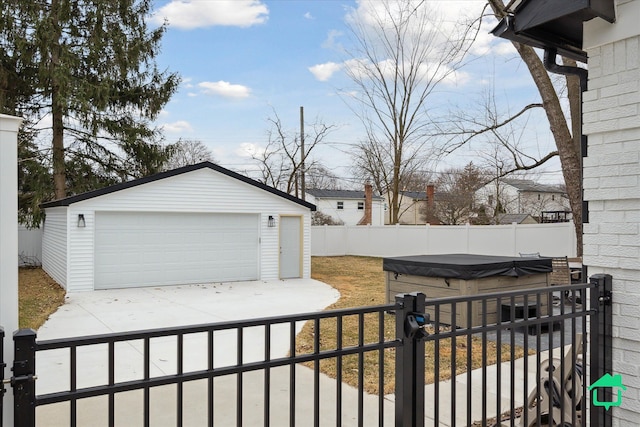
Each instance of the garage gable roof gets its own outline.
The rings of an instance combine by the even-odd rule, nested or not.
[[[258,188],[308,208],[312,211],[316,211],[316,206],[301,199],[237,173],[210,162],[204,162],[183,167],[164,172],[122,183],[111,186],[40,204],[42,208],[66,206],[79,202],[141,185],[205,168],[210,169]]]

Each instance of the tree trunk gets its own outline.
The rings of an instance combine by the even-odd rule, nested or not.
[[[575,103],[580,103],[579,88],[575,88],[575,82],[571,76],[567,81],[573,127],[573,138],[569,129],[555,89],[547,72],[542,62],[532,47],[514,42],[512,43],[527,66],[542,98],[544,109],[550,124],[550,129],[554,137],[561,163],[563,175],[570,204],[576,232],[578,256],[582,256],[582,176],[580,146],[580,133],[578,125],[581,119],[580,108],[576,108]],[[489,0],[489,4],[498,20],[503,18],[506,14],[504,1],[499,0]],[[567,65],[576,65],[574,63],[567,63]]]
[[[574,209],[574,201],[570,200],[572,210],[574,213],[574,223],[577,240],[577,256],[582,256],[583,244],[583,226],[582,221],[584,218],[582,211],[583,194],[582,187],[582,153],[581,149],[582,129],[582,95],[580,85],[580,79],[576,76],[566,76],[568,98],[569,102],[573,136],[572,147],[578,158],[579,168],[579,181],[573,185],[578,189],[579,199],[575,201],[576,204]],[[567,58],[563,58],[564,65],[573,67],[577,66],[576,61]],[[580,221],[575,220],[575,211],[580,212]],[[567,190],[569,186],[567,183]]]
[[[60,83],[56,71],[60,64],[60,43],[61,31],[58,14],[59,10],[58,0],[52,0],[51,6],[52,36],[52,42],[49,74],[52,80],[51,91],[52,108],[51,112],[52,116],[52,130],[53,134],[52,145],[52,157],[54,188],[55,198],[60,199],[66,197],[65,151],[64,146],[63,100],[60,99]]]
[[[53,149],[53,174],[55,198],[60,199],[66,197],[66,178],[65,163],[64,134],[62,113],[62,109],[58,106],[56,106],[54,100],[54,108],[52,109],[53,123],[53,139],[52,143]],[[51,98],[55,100],[57,97],[55,95]]]
[[[558,96],[549,76],[540,59],[533,48],[521,44],[513,43],[527,66],[535,82],[543,101],[544,109],[550,124],[550,128],[555,140],[559,155],[576,231],[578,256],[582,254],[582,205],[581,182],[581,161],[579,143],[576,147],[575,141],[569,130]]]

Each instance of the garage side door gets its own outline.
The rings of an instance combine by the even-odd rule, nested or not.
[[[237,214],[145,213],[97,212],[95,236],[95,289],[102,289],[219,282],[230,281],[257,280],[259,275],[259,215]]]

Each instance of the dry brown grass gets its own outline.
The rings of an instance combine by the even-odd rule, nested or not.
[[[385,283],[381,258],[346,256],[344,257],[312,257],[312,277],[336,288],[341,293],[341,298],[327,310],[385,304]],[[467,371],[467,359],[470,351],[472,369],[481,367],[483,362],[483,344],[480,338],[475,337],[469,342],[466,337],[458,337],[455,346],[455,373],[459,374]],[[370,393],[377,394],[379,390],[379,352],[367,352],[364,358],[364,368],[363,388]],[[438,340],[439,380],[451,378],[452,347],[450,338]],[[336,319],[325,319],[320,322],[320,350],[336,349]],[[309,321],[297,337],[296,354],[305,354],[312,353],[314,349],[314,325]],[[395,349],[386,349],[384,360],[384,394],[392,393],[394,389],[395,357]],[[344,356],[342,363],[342,381],[355,387],[358,387],[358,356]],[[357,316],[348,316],[343,321],[343,347],[358,344],[359,321]],[[425,359],[425,383],[433,383],[435,378],[434,361],[436,353],[434,341],[426,342]],[[379,333],[377,315],[366,315],[363,324],[365,343],[377,342]],[[392,340],[395,336],[395,316],[385,315],[384,335],[386,340]],[[497,349],[494,342],[486,341],[484,353],[487,365],[495,363],[497,358]],[[326,359],[321,362],[320,367],[322,372],[333,378],[337,377],[336,360]],[[500,360],[506,361],[510,353],[509,346],[503,345]],[[519,347],[515,352],[517,357],[522,357],[524,353]]]
[[[25,328],[38,329],[57,308],[64,303],[65,290],[52,279],[40,268],[19,268],[19,328]]]

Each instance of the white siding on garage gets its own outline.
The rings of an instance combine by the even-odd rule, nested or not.
[[[269,214],[279,219],[279,215],[302,215],[305,226],[303,264],[303,277],[310,278],[310,244],[309,240],[310,210],[299,204],[232,177],[208,168],[200,169],[74,203],[70,207],[70,231],[72,235],[69,253],[72,269],[69,273],[69,291],[94,289],[94,261],[93,256],[95,245],[95,212],[99,213],[112,211],[123,212],[209,213],[255,214],[259,216],[259,233],[261,242],[259,249],[259,279],[278,279],[278,227],[268,227],[267,222]],[[73,223],[79,214],[83,214],[86,222],[86,228],[77,228]]]
[[[43,226],[44,228],[42,243],[42,268],[46,272],[58,283],[65,288],[67,288],[67,210],[65,206],[47,209],[46,214],[46,218]]]
[[[69,264],[68,278],[70,285],[69,290],[76,291],[82,291],[93,290],[94,266],[94,232],[95,216],[93,211],[77,211],[71,206],[68,214],[69,222],[69,226],[68,231],[69,235],[68,242],[69,248],[68,252]],[[80,213],[84,216],[86,227],[78,227],[78,216]],[[76,266],[81,266],[84,268],[76,268]]]

